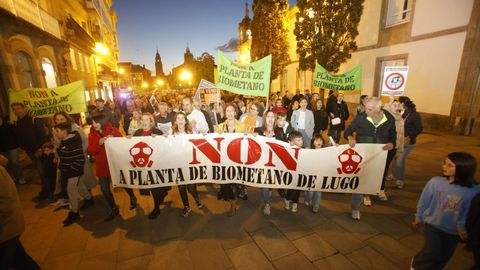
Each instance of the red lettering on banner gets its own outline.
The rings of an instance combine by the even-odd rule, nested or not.
[[[247,152],[248,154],[247,160],[244,164],[241,159],[241,144],[244,138],[239,138],[232,140],[229,144],[227,148],[227,154],[230,160],[238,164],[242,164],[249,165],[256,163],[260,158],[262,153],[262,149],[260,145],[254,140],[250,138],[247,138],[248,146]]]
[[[193,160],[189,163],[192,164],[198,164],[202,163],[197,160],[197,148],[201,152],[213,163],[220,163],[220,159],[221,141],[225,139],[226,138],[221,137],[214,138],[214,139],[217,143],[217,149],[216,149],[205,139],[190,139],[189,141],[193,143],[194,147],[192,147]]]
[[[267,166],[272,167],[276,167],[274,163],[273,165],[272,158],[274,152],[279,159],[280,159],[287,169],[295,171],[297,167],[298,153],[300,149],[301,148],[293,148],[295,152],[294,157],[290,154],[288,150],[283,146],[275,143],[269,142],[265,142],[271,149],[269,152],[269,157],[268,162],[264,165]]]

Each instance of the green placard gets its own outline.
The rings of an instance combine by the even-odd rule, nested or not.
[[[255,62],[243,65],[236,63],[229,59],[220,51],[218,51],[218,77],[216,81],[216,84],[218,88],[238,94],[252,96],[259,96],[268,97],[270,88],[270,79],[272,56],[269,55]]]
[[[84,82],[81,80],[55,88],[29,88],[18,91],[9,89],[9,100],[10,104],[15,103],[23,103],[32,117],[49,117],[60,111],[64,111],[70,114],[80,113],[86,111],[85,92]],[[15,120],[15,116],[10,105],[10,116],[12,120]]]
[[[349,71],[343,74],[333,75],[331,74],[319,64],[316,64],[315,71],[314,83],[314,87],[326,89],[331,90],[342,90],[346,91],[351,90],[361,90],[362,66],[360,65]]]

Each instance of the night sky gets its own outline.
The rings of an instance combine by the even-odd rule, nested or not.
[[[117,11],[117,30],[120,53],[119,62],[129,61],[138,64],[143,64],[154,73],[154,59],[157,45],[161,56],[165,74],[169,73],[173,65],[177,66],[183,63],[183,54],[188,43],[191,51],[196,58],[205,51],[216,57],[216,48],[225,44],[232,38],[238,38],[238,24],[244,17],[245,0],[115,0],[112,8]],[[249,0],[250,19],[253,15],[251,9],[252,0]],[[290,5],[296,4],[296,0],[289,0]],[[233,59],[234,54],[228,54]]]

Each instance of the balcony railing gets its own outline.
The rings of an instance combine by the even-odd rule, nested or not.
[[[36,3],[30,0],[0,0],[0,8],[4,9],[16,16],[51,34],[57,38],[61,39],[60,30],[58,20],[49,14],[44,10]]]

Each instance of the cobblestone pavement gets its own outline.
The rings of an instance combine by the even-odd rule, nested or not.
[[[186,218],[181,217],[181,201],[176,188],[170,191],[160,216],[155,220],[148,220],[146,216],[152,208],[152,198],[138,195],[140,205],[136,210],[128,211],[128,197],[123,190],[116,190],[114,194],[120,206],[121,217],[109,223],[103,221],[107,208],[98,186],[94,189],[95,206],[81,213],[83,217],[78,223],[66,228],[62,228],[62,221],[66,216],[67,210],[56,210],[51,206],[34,204],[31,200],[39,190],[39,180],[30,180],[29,184],[18,187],[26,220],[26,230],[21,239],[29,254],[45,269],[210,269],[409,269],[410,259],[423,245],[423,230],[413,231],[409,227],[422,188],[427,180],[441,172],[441,161],[448,152],[461,150],[472,152],[480,161],[480,138],[465,137],[435,134],[422,134],[419,139],[407,162],[407,180],[404,190],[393,189],[393,183],[387,183],[388,201],[384,202],[373,197],[373,207],[362,207],[362,219],[356,222],[350,218],[350,195],[334,194],[323,194],[320,213],[314,214],[301,202],[298,213],[283,211],[283,203],[274,191],[272,201],[272,214],[268,217],[263,216],[261,198],[259,191],[251,187],[248,201],[241,201],[238,214],[233,217],[225,216],[229,205],[216,199],[216,191],[213,186],[205,185],[199,187],[200,195],[205,205],[204,209],[193,208],[192,214]],[[447,269],[468,269],[472,264],[471,256],[460,244]],[[32,169],[25,157],[22,162]],[[31,172],[30,179],[38,179]]]

